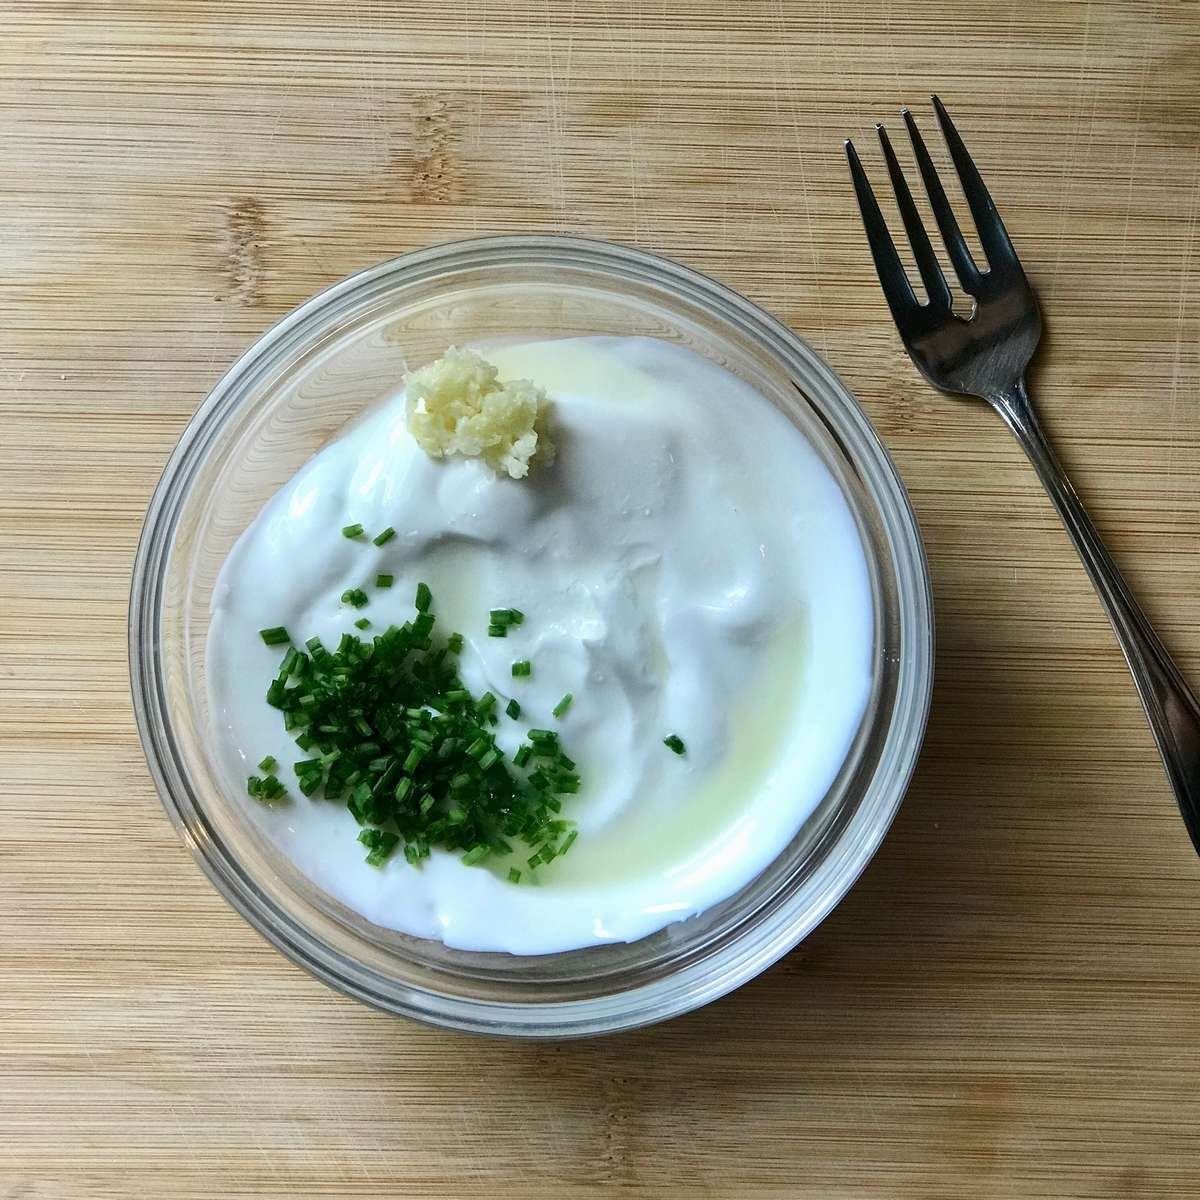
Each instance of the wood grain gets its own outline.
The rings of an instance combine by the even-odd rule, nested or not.
[[[1071,548],[1017,448],[989,412],[933,394],[905,361],[878,295],[849,193],[839,142],[939,90],[984,168],[1044,303],[1049,331],[1034,385],[1049,426],[1112,547],[1192,679],[1200,682],[1200,15],[1194,2],[861,0],[851,5],[778,0],[292,2],[181,0],[116,4],[7,0],[0,13],[0,798],[0,1197],[450,1197],[477,1191],[534,1198],[1197,1197],[1200,878],[1122,660]],[[272,951],[215,894],[176,839],[148,783],[127,700],[124,628],[129,568],[145,505],[173,441],[223,368],[274,318],[340,275],[397,252],[461,234],[534,230],[595,234],[666,252],[738,286],[812,340],[860,395],[903,470],[927,538],[939,616],[939,679],[927,750],[900,820],[860,885],[803,949],[733,997],[662,1028],[584,1045],[506,1045],[430,1031],[371,1012],[331,993]]]

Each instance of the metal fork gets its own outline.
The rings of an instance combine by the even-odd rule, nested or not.
[[[1044,435],[1027,392],[1024,375],[1040,339],[1041,321],[1036,299],[989,193],[940,99],[931,97],[987,262],[982,270],[972,257],[910,110],[902,110],[917,164],[945,247],[963,290],[974,300],[974,312],[966,319],[953,312],[951,293],[883,125],[876,126],[898,207],[927,297],[923,304],[914,293],[852,141],[844,143],[871,253],[888,303],[909,356],[927,380],[942,391],[985,399],[1016,435],[1064,522],[1108,614],[1136,684],[1194,847],[1200,854],[1200,705],[1126,584]]]

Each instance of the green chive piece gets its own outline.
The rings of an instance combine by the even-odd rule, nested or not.
[[[340,599],[342,603],[356,608],[360,608],[364,606],[370,601],[364,590],[355,588],[356,589],[348,589],[342,593]]]
[[[432,594],[428,585],[423,582],[419,582],[416,589],[415,606],[418,612],[423,613],[428,612],[432,602]]]
[[[523,623],[524,615],[521,611],[513,608],[491,609],[489,615],[489,620],[492,625],[514,626]]]
[[[370,851],[366,857],[366,861],[373,866],[380,866],[391,854],[399,843],[399,836],[395,833],[380,829],[364,828],[359,833],[358,840]]]
[[[268,774],[273,773],[278,765],[277,761],[273,756],[269,755],[261,760],[258,764],[258,769]]]
[[[481,843],[474,846],[464,854],[461,858],[462,863],[469,866],[477,864],[490,854],[490,847],[485,844]]]
[[[371,621],[364,617],[357,619],[354,623],[355,627],[361,630],[365,630],[371,626]]]
[[[522,876],[520,870],[514,867],[509,869],[508,874],[508,881],[513,884],[519,884]]]
[[[394,528],[389,526],[372,539],[374,545],[381,547],[394,538],[396,534]]]
[[[464,643],[463,634],[455,632],[451,634],[447,640],[447,649],[452,653],[456,654],[460,653],[463,648]]]
[[[681,756],[685,754],[686,750],[685,744],[681,738],[674,734],[663,739],[663,743],[676,754]]]
[[[529,761],[532,756],[532,749],[528,744],[523,744],[518,748],[513,757],[514,764],[518,767],[524,767]]]
[[[511,671],[512,677],[523,678],[531,677],[532,672],[532,663],[528,660],[519,660],[512,663]]]
[[[491,637],[498,637],[502,638],[507,636],[508,629],[508,625],[504,624],[492,623],[487,626],[487,634]]]
[[[285,644],[291,641],[290,635],[285,627],[280,626],[266,629],[260,630],[260,636],[265,644],[269,646]]]
[[[286,798],[287,792],[284,786],[273,773],[268,773],[265,778],[250,776],[247,782],[247,791],[250,796],[268,805],[277,800]]]
[[[521,714],[521,707],[519,703],[516,699],[510,699],[507,704],[505,710],[507,716],[514,720],[519,718]]]
[[[571,706],[573,699],[573,693],[566,693],[558,703],[552,710],[554,717],[560,719],[564,716]]]
[[[377,588],[383,589],[392,587],[394,582],[394,576],[391,574],[382,573],[376,575],[375,584]]]
[[[342,535],[348,539],[357,539],[363,534],[364,528],[360,522],[342,527]]]

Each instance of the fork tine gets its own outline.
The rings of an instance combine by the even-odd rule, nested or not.
[[[1015,251],[988,191],[964,144],[939,97],[933,94],[932,100],[942,131],[958,174],[986,256],[992,268],[1008,265],[1019,265]]]
[[[872,255],[887,302],[897,323],[906,322],[918,307],[916,299],[852,140],[846,140],[845,148],[864,226]]]
[[[951,301],[950,291],[911,193],[884,126],[877,123],[876,129],[882,148],[901,216],[912,248],[917,266],[931,305],[936,310],[949,309]]]
[[[942,237],[957,275],[964,290],[971,294],[979,282],[979,272],[972,258],[932,160],[910,110],[905,107],[902,112],[921,176]]]

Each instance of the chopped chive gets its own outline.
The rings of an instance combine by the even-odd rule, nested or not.
[[[566,693],[558,703],[552,710],[554,717],[560,719],[564,716],[571,706],[573,699],[573,693]]]
[[[459,677],[456,657],[466,644],[461,634],[438,637],[432,592],[423,584],[416,591],[417,616],[366,638],[355,634],[373,624],[359,613],[351,617],[353,627],[328,648],[316,637],[295,646],[282,626],[277,632],[281,660],[267,684],[266,698],[305,756],[291,765],[300,794],[343,804],[354,819],[368,862],[380,867],[399,849],[407,863],[418,865],[437,847],[481,863],[486,856],[517,855],[538,863],[551,862],[569,842],[562,798],[580,789],[580,780],[553,730],[531,730],[510,759],[496,743],[495,729],[504,714],[514,721],[523,717],[520,702],[485,691],[478,699]],[[278,763],[269,755],[246,782],[247,794],[266,805],[287,800],[288,789],[277,775]],[[497,609],[490,624],[503,633],[524,619],[519,610]],[[369,601],[361,588],[344,592],[342,602],[360,608]],[[512,671],[517,679],[531,674],[530,661],[522,660]],[[391,584],[395,577],[378,575],[375,582]]]
[[[394,528],[389,526],[372,539],[374,545],[381,547],[391,540],[395,537],[395,532]]]
[[[520,870],[514,867],[509,869],[508,874],[508,881],[513,884],[519,884],[522,876]]]
[[[394,576],[391,574],[382,573],[376,575],[375,584],[377,588],[383,589],[392,587],[394,582]]]
[[[268,773],[265,778],[250,776],[247,782],[247,792],[251,797],[268,804],[276,800],[286,798],[287,792],[284,786],[273,773]]]
[[[532,672],[532,663],[528,660],[519,660],[512,663],[511,671],[512,677],[523,678],[531,677]]]
[[[359,523],[344,526],[341,531],[343,536],[348,539],[355,539],[361,536],[364,531],[364,527]]]
[[[557,851],[555,856],[560,856],[566,853],[574,843],[578,836],[578,830],[572,830]]]
[[[399,837],[396,833],[380,829],[364,828],[359,832],[358,841],[370,850],[365,860],[371,865],[379,866],[389,857],[399,843]]]
[[[481,861],[489,855],[491,851],[489,846],[483,843],[480,843],[475,845],[464,854],[461,858],[462,863],[469,866],[474,865]]]
[[[290,642],[291,639],[286,627],[279,626],[266,629],[260,630],[260,636],[265,644],[269,646],[284,644]]]
[[[520,625],[524,620],[524,614],[515,608],[491,609],[489,615],[489,620],[492,625],[501,625],[505,626]]]
[[[508,625],[493,622],[488,625],[487,630],[488,636],[502,638],[507,637]]]
[[[676,754],[681,756],[685,754],[686,750],[685,744],[681,738],[674,734],[663,739],[663,743]]]

